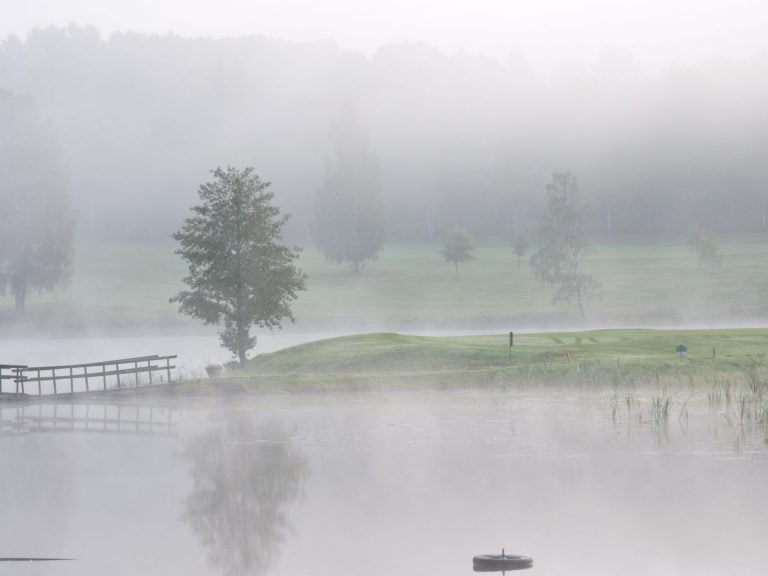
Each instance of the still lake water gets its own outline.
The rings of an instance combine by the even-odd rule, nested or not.
[[[2,408],[0,484],[0,556],[51,556],[76,558],[67,563],[0,564],[3,575],[344,575],[472,574],[472,555],[501,551],[533,556],[535,564],[529,575],[765,575],[765,542],[768,535],[768,450],[763,429],[735,425],[727,410],[712,411],[703,392],[676,395],[668,426],[649,423],[647,400],[654,391],[633,391],[640,400],[628,414],[624,406],[611,415],[611,391],[559,387],[499,390],[340,393],[258,396],[203,404],[140,406],[54,405]]]

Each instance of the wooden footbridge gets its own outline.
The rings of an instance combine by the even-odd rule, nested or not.
[[[58,396],[63,395],[87,394],[95,392],[103,392],[168,384],[172,382],[173,372],[177,367],[171,362],[176,359],[177,355],[165,356],[153,355],[139,357],[80,364],[47,366],[36,366],[0,364],[0,397]]]

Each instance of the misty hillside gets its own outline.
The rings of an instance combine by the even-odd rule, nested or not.
[[[379,160],[381,189],[391,241],[428,241],[455,224],[467,228],[483,239],[506,242],[517,228],[534,233],[542,209],[544,187],[553,170],[573,170],[588,204],[591,232],[600,235],[683,233],[696,221],[721,231],[764,231],[768,223],[768,55],[741,62],[718,61],[692,68],[674,68],[658,77],[642,76],[626,55],[608,52],[592,70],[568,70],[543,81],[512,57],[508,63],[463,54],[449,55],[422,44],[384,46],[371,59],[328,42],[300,44],[254,36],[219,40],[125,33],[103,38],[90,27],[34,30],[25,40],[10,36],[0,44],[0,89],[32,97],[57,134],[82,238],[119,240],[166,238],[179,224],[209,171],[219,165],[253,165],[263,178],[272,182],[277,202],[293,215],[288,234],[298,242],[308,241],[315,191],[323,184],[339,125],[351,124]]]

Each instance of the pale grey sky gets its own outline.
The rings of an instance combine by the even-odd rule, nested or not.
[[[185,36],[224,36],[254,34],[300,41],[332,39],[341,46],[371,54],[382,45],[410,41],[423,41],[451,53],[459,51],[488,55],[504,61],[512,51],[522,55],[536,74],[545,75],[563,66],[593,67],[604,53],[630,53],[640,68],[654,74],[672,64],[688,64],[715,58],[747,59],[768,49],[768,36],[764,28],[768,18],[768,2],[761,0],[295,0],[0,0],[0,38],[12,33],[23,37],[32,27],[64,26],[71,22],[93,26],[106,34],[115,31],[172,32]]]

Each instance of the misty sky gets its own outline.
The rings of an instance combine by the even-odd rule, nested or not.
[[[564,67],[584,66],[588,68],[620,58],[622,62],[634,61],[640,69],[654,74],[674,64],[694,64],[717,58],[747,59],[768,49],[768,38],[763,27],[768,18],[768,4],[763,0],[407,0],[207,0],[0,0],[0,37],[15,34],[23,37],[31,28],[74,23],[93,26],[106,35],[114,30],[216,37],[253,34],[298,41],[334,40],[341,46],[370,54],[384,44],[424,41],[451,53],[459,51],[489,55],[502,61],[525,62],[537,75],[545,76]]]

